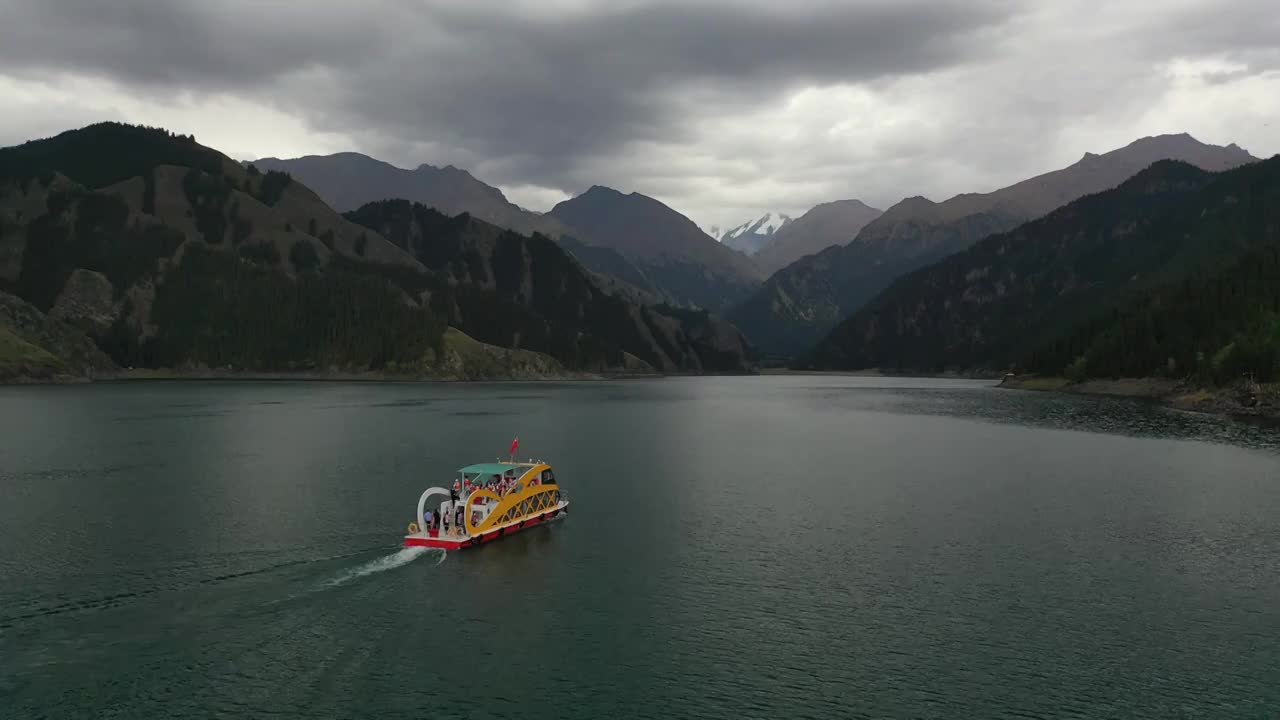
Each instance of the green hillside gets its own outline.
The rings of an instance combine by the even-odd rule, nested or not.
[[[0,292],[0,382],[20,380],[49,380],[66,377],[92,377],[113,374],[118,368],[80,329],[58,318],[49,317],[30,304],[11,294]]]
[[[0,380],[26,377],[31,378],[47,378],[67,371],[67,365],[59,358],[42,348],[27,342],[8,329],[0,326]]]

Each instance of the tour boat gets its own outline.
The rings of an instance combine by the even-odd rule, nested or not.
[[[540,461],[519,462],[505,461],[472,465],[460,468],[452,490],[437,486],[427,489],[418,500],[416,519],[410,526],[403,545],[429,547],[451,550],[471,547],[494,541],[514,532],[543,524],[565,513],[569,502],[559,488],[551,465]],[[433,507],[427,504],[435,496],[442,496],[443,501]],[[456,522],[459,505],[462,509],[462,526]],[[432,513],[433,522],[428,523],[428,512]]]

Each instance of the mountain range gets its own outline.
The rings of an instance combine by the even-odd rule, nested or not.
[[[567,229],[554,219],[523,209],[507,200],[501,190],[478,180],[468,172],[450,165],[440,168],[423,163],[411,171],[355,152],[344,152],[325,156],[313,155],[290,159],[262,158],[250,163],[259,169],[286,172],[312,189],[331,207],[340,213],[354,210],[367,203],[387,199],[404,199],[422,204],[450,216],[465,213],[495,225],[528,235],[537,232],[557,240]]]
[[[103,123],[0,151],[0,377],[110,374],[125,366],[194,370],[216,368],[264,372],[367,372],[425,377],[474,377],[479,369],[502,377],[575,371],[743,371],[746,351],[734,329],[704,312],[640,305],[604,291],[592,273],[552,241],[494,227],[463,214],[452,219],[406,202],[360,207],[344,218],[288,173],[243,166],[187,137],[149,128]]]
[[[634,298],[702,307],[721,312],[747,296],[762,279],[800,258],[835,244],[844,244],[880,212],[854,199],[821,204],[795,219],[782,212],[767,212],[732,229],[702,233],[683,216],[655,199],[633,193],[610,198],[610,188],[596,186],[569,202],[561,212],[535,213],[512,204],[500,190],[453,166],[435,167],[424,163],[411,171],[352,151],[322,156],[313,155],[289,159],[269,157],[251,161],[256,168],[289,173],[317,192],[330,206],[344,213],[367,203],[392,198],[408,199],[451,216],[466,212],[477,219],[527,235],[537,232],[559,242],[609,286]],[[602,232],[600,227],[578,228],[563,215],[587,212],[582,208],[593,204],[628,205],[628,221]],[[711,250],[703,235],[752,258],[754,268],[731,255]],[[697,271],[690,273],[689,264],[707,266],[712,288],[701,289]],[[648,250],[663,247],[661,260]]]
[[[1280,156],[1215,174],[1181,161],[1160,161],[1111,190],[1081,198],[1033,222],[990,237],[935,264],[907,275],[839,325],[818,347],[808,364],[825,369],[880,368],[905,371],[1028,370],[1077,378],[1163,376],[1229,383],[1247,373],[1267,382],[1280,374]]]
[[[770,230],[771,212],[715,238],[655,198],[596,185],[543,214],[525,211],[463,170],[423,166],[410,172],[358,154],[238,163],[188,137],[156,129],[104,123],[0,150],[0,379],[113,376],[123,367],[208,371],[351,373],[420,377],[529,377],[581,372],[742,372],[753,354],[814,368],[994,372],[1010,369],[1085,377],[1131,374],[1188,376],[1221,383],[1238,376],[1280,377],[1280,159],[1258,161],[1239,147],[1205,145],[1185,134],[1150,137],[990,193],[958,195],[942,203],[911,196],[882,212],[854,199],[825,203]],[[750,236],[768,236],[752,257],[729,246]],[[326,189],[315,193],[304,174]]]
[[[524,234],[541,233],[576,253],[580,262],[628,297],[719,311],[746,297],[764,278],[744,256],[722,247],[681,214],[653,198],[636,193],[625,194],[599,185],[543,214],[527,211],[509,202],[498,188],[485,184],[461,169],[424,165],[410,171],[353,152],[291,159],[265,158],[252,161],[253,167],[286,172],[314,189],[334,208],[347,212],[367,203],[393,198],[408,199],[451,216],[466,212],[477,219]]]
[[[1009,230],[1077,198],[1112,188],[1160,159],[1182,160],[1209,171],[1224,170],[1257,160],[1236,145],[1222,147],[1204,144],[1185,134],[1142,138],[1122,148],[1100,155],[1088,154],[1069,167],[1047,173],[990,193],[958,195],[940,204],[918,196],[900,201],[863,227],[850,242],[804,257],[772,275],[761,289],[727,315],[764,354],[786,357],[805,352],[844,318],[881,292],[896,278],[966,248],[989,235]]]

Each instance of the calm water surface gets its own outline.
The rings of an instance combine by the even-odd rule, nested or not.
[[[1133,403],[993,389],[981,383],[813,377],[758,377],[564,384],[161,383],[0,389],[0,718],[150,717],[542,717],[1260,718],[1280,716],[1280,431]],[[573,503],[568,519],[476,550],[446,554],[397,547],[422,489],[448,480],[456,466],[500,456],[518,431],[523,452],[551,460]]]

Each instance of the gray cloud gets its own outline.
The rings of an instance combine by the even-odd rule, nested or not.
[[[850,2],[717,0],[695,2],[619,1],[331,2],[0,0],[0,75],[31,83],[66,77],[95,78],[111,93],[162,105],[178,94],[198,104],[205,96],[226,96],[297,118],[313,133],[347,138],[356,149],[408,166],[420,161],[469,167],[489,183],[532,187],[531,197],[574,193],[597,181],[657,195],[709,225],[758,208],[800,209],[836,197],[858,196],[885,205],[904,195],[985,189],[1133,139],[1136,129],[1186,121],[1216,132],[1232,128],[1184,109],[1187,92],[1233,93],[1277,66],[1280,22],[1266,3],[1177,0],[1152,6],[1111,4],[1083,10],[1078,2],[948,2],[943,0]],[[1188,81],[1169,74],[1170,62],[1218,61]],[[20,117],[0,120],[0,137],[37,121]],[[1269,112],[1256,104],[1241,111]]]
[[[346,64],[359,58],[360,44],[346,33],[364,24],[354,9],[336,12],[279,3],[216,3],[155,0],[122,0],[105,3],[91,0],[0,0],[0,13],[6,20],[0,35],[0,59],[6,69],[23,68],[42,71],[67,71],[103,76],[121,82],[168,90],[246,90],[266,86],[292,71],[325,63]]]
[[[817,83],[869,80],[956,63],[981,51],[981,46],[963,41],[997,16],[990,8],[960,10],[952,6],[893,4],[819,12],[812,7],[776,15],[758,7],[726,9],[709,6],[642,5],[622,11],[556,16],[487,16],[455,10],[430,13],[429,23],[450,38],[445,44],[401,45],[374,70],[388,72],[382,82],[370,81],[368,64],[353,72],[335,67],[338,79],[332,86],[341,96],[336,128],[372,124],[399,138],[412,138],[426,130],[433,141],[461,148],[487,159],[500,158],[511,180],[525,182],[565,182],[578,157],[637,141],[680,142],[692,138],[685,122],[699,113],[689,96],[697,95],[725,110],[775,98],[786,89]]]
[[[674,140],[686,108],[676,101],[680,92],[702,86],[719,106],[749,103],[807,83],[869,80],[954,64],[983,51],[973,36],[1008,13],[996,4],[885,1],[868,4],[797,5],[789,10],[770,5],[640,4],[618,10],[494,12],[498,3],[427,3],[305,4],[226,2],[98,2],[91,0],[8,2],[0,52],[3,67],[96,74],[158,90],[266,92],[279,104],[299,103],[317,113],[315,124],[329,130],[376,129],[392,137],[451,145],[482,157],[504,159],[514,181],[543,181],[572,164],[575,155],[630,140]]]

